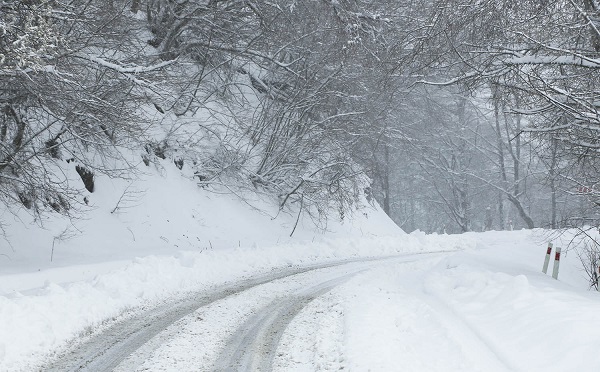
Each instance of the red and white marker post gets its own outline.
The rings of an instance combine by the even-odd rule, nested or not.
[[[544,274],[547,274],[547,270],[549,265],[550,257],[551,259],[551,254],[553,246],[553,243],[549,242],[548,244],[547,251],[544,262],[543,266],[543,270],[542,270]]]
[[[558,277],[560,260],[561,248],[557,246],[556,250],[554,264],[552,276],[555,279],[559,278]]]

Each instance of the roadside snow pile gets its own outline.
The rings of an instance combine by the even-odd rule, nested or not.
[[[478,249],[452,254],[420,272],[409,271],[399,263],[361,274],[333,291],[345,321],[344,369],[355,371],[388,371],[401,369],[405,371],[504,371],[542,372],[585,371],[600,365],[600,355],[597,351],[600,341],[600,293],[586,290],[584,274],[578,270],[578,258],[572,253],[563,259],[558,281],[540,272],[545,252],[540,232],[517,231],[471,234],[464,235],[477,240]]]
[[[525,232],[515,232],[512,244],[507,239],[511,234],[490,233],[487,237],[487,255],[483,251],[458,253],[442,262],[424,281],[425,292],[438,299],[446,306],[493,351],[505,366],[514,371],[581,371],[600,365],[600,355],[597,350],[600,343],[600,292],[586,291],[587,285],[585,274],[580,268],[579,259],[575,252],[568,252],[562,256],[558,282],[549,276],[540,272],[544,255],[543,244],[536,247],[529,242]],[[555,246],[567,247],[561,240],[571,239],[568,235],[561,238],[555,238]]]
[[[11,292],[0,297],[0,371],[26,371],[38,369],[46,356],[66,346],[69,340],[90,334],[105,322],[127,316],[129,310],[160,303],[167,298],[266,273],[278,268],[302,266],[360,258],[444,251],[448,253],[411,262],[387,264],[363,273],[318,299],[299,314],[299,320],[320,322],[311,329],[320,330],[330,329],[332,335],[314,331],[317,339],[311,340],[308,334],[303,335],[294,357],[312,368],[327,370],[341,366],[348,370],[390,371],[401,365],[404,371],[550,371],[583,370],[600,363],[600,356],[594,350],[600,343],[600,293],[586,291],[586,279],[576,255],[567,251],[563,257],[559,281],[541,273],[546,243],[543,231],[516,231],[442,235],[421,234],[341,239],[262,246],[256,244],[230,249],[179,252],[172,255],[153,255],[118,264],[108,271],[105,263],[100,263],[102,273],[91,279],[67,283],[49,282],[42,288]],[[93,272],[95,265],[85,265],[81,268]],[[22,278],[39,273],[17,275]],[[11,276],[0,276],[1,281]]]
[[[426,292],[438,298],[497,355],[498,359],[509,369],[517,371],[583,371],[600,364],[600,355],[598,351],[600,336],[598,329],[600,325],[600,293],[575,291],[567,286],[557,285],[551,278],[529,277],[525,275],[514,276],[492,271],[483,271],[468,264],[458,264],[449,269],[432,274],[426,281]]]
[[[403,265],[392,265],[361,275],[339,289],[346,327],[343,351],[346,361],[344,370],[355,371],[392,371],[400,369],[409,372],[426,371],[430,372],[473,371],[490,372],[504,370],[492,351],[488,350],[462,322],[456,320],[456,316],[433,298],[422,292],[422,275]]]
[[[136,259],[124,267],[98,276],[92,280],[63,284],[47,283],[43,289],[29,291],[26,295],[16,292],[0,297],[0,371],[27,370],[37,367],[44,355],[64,345],[67,340],[89,332],[104,321],[122,315],[126,310],[140,306],[148,306],[165,298],[182,292],[207,289],[211,286],[267,272],[275,268],[345,260],[350,258],[382,256],[433,251],[454,251],[458,249],[474,248],[475,240],[459,236],[444,236],[416,234],[394,237],[378,237],[358,239],[334,240],[318,243],[301,243],[261,248],[256,245],[246,248],[197,252],[183,251],[173,256],[150,256]]]

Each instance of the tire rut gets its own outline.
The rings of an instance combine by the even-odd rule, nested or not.
[[[39,369],[43,371],[56,372],[60,371],[99,372],[111,371],[130,355],[172,324],[200,308],[217,301],[269,282],[295,275],[315,270],[358,262],[382,261],[397,257],[420,255],[418,254],[409,254],[370,258],[359,258],[302,267],[283,269],[263,275],[217,287],[212,290],[193,293],[183,298],[167,300],[163,304],[109,325],[106,329],[53,358],[48,364]],[[434,254],[439,252],[429,252]]]
[[[275,301],[263,308],[239,327],[237,331],[231,336],[226,346],[219,356],[212,370],[225,372],[254,371],[266,372],[272,370],[272,365],[279,342],[287,327],[299,312],[313,300],[346,281],[363,270],[360,270],[319,284],[287,297]]]

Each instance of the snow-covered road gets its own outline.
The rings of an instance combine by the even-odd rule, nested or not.
[[[489,371],[504,371],[515,369],[498,357],[498,353],[446,305],[423,292],[419,282],[425,269],[432,268],[446,253],[406,255],[375,260],[347,261],[299,269],[289,269],[247,280],[166,304],[140,313],[111,327],[75,348],[46,369],[56,371],[264,371],[403,370],[445,371],[450,370]],[[405,357],[402,366],[396,364]]]
[[[391,262],[404,264],[429,261],[441,253],[428,254],[416,254],[374,259],[348,260],[299,268],[290,268],[231,284],[183,298],[168,301],[157,307],[142,311],[114,324],[58,358],[43,369],[51,371],[130,371],[134,370],[211,371],[242,370],[247,371],[270,370],[276,355],[280,366],[285,354],[275,353],[288,325],[307,304],[359,273]]]
[[[298,371],[495,371],[552,372],[576,371],[599,365],[600,294],[586,290],[586,283],[577,264],[577,255],[566,253],[558,281],[540,271],[546,244],[529,231],[445,236],[410,235],[403,238],[305,245],[220,252],[182,253],[175,257],[146,257],[116,271],[100,275],[91,281],[47,285],[40,289],[0,297],[0,371],[52,370],[57,371]],[[376,257],[365,254],[379,252]]]

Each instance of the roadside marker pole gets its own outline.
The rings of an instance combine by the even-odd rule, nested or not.
[[[559,278],[558,277],[560,260],[561,248],[557,246],[556,250],[554,264],[552,276],[555,279]]]
[[[547,274],[547,270],[549,265],[549,261],[550,261],[553,244],[554,243],[549,242],[548,244],[546,256],[545,255],[545,260],[543,266],[543,270],[542,270],[544,274]]]

